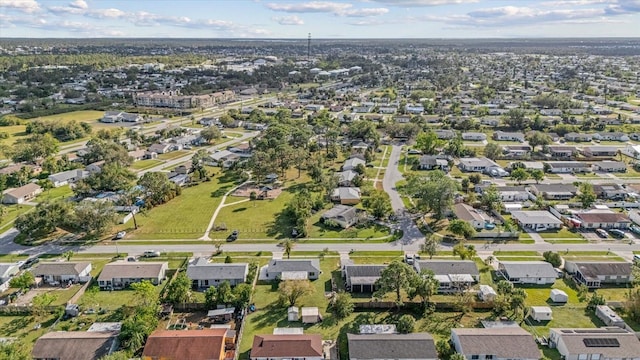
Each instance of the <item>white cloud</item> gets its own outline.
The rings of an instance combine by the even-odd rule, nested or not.
[[[95,9],[89,10],[84,14],[89,17],[102,19],[103,18],[121,18],[127,16],[127,13],[121,10],[113,8],[108,8],[110,9]]]
[[[69,6],[74,8],[83,9],[88,9],[88,4],[83,0],[77,0],[75,1],[71,2]]]
[[[330,13],[338,16],[353,17],[362,17],[377,16],[388,13],[390,11],[385,8],[356,8],[352,5],[354,4],[322,1],[311,1],[311,2],[288,4],[270,3],[266,4],[266,7],[274,11],[293,13]]]
[[[5,8],[12,9],[20,11],[27,13],[31,13],[39,11],[40,7],[38,3],[34,0],[0,0],[0,8]]]
[[[295,15],[291,15],[293,16],[272,17],[272,20],[280,24],[281,25],[304,25],[304,21],[297,16]]]
[[[435,6],[450,5],[470,3],[476,3],[480,0],[369,0],[375,2],[382,3],[389,6],[417,7],[424,7]]]

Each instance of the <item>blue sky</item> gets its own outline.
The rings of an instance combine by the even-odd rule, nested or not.
[[[201,38],[305,38],[309,32],[315,38],[477,38],[566,37],[640,37],[640,0],[405,0],[298,1],[262,0],[13,0],[0,0],[0,37],[176,37]]]

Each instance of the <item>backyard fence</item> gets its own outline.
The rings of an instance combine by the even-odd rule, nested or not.
[[[93,278],[89,278],[91,279],[85,283],[68,301],[67,304],[75,304],[85,292],[88,287],[90,286],[93,281]]]

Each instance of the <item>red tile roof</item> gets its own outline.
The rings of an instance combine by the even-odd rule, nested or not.
[[[319,357],[323,356],[322,339],[320,335],[255,335],[251,352],[251,358],[279,358],[284,357],[288,358],[311,357]]]

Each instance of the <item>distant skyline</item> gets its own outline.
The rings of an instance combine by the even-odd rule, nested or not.
[[[552,37],[640,37],[640,0],[367,0],[333,1],[225,0],[0,0],[0,37],[68,38],[116,37],[169,38],[306,38],[309,32],[315,38],[527,38]]]

